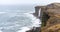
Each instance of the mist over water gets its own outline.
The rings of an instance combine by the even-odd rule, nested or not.
[[[41,24],[39,19],[38,19],[31,14],[32,13],[36,12],[32,9],[35,9],[31,6],[27,6],[29,7],[25,6],[26,7],[21,6],[1,6],[0,9],[0,32],[24,32],[28,30],[29,30],[34,27],[39,27],[40,25],[38,24]]]

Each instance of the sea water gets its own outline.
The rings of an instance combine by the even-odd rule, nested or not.
[[[40,21],[39,19],[33,16],[34,15],[30,13],[34,13],[34,10],[27,10],[15,9],[11,7],[5,8],[7,7],[2,8],[1,6],[0,11],[0,32],[26,32],[28,30],[32,29],[34,27],[40,27],[41,22]],[[15,6],[15,8],[16,8],[16,7]],[[21,8],[21,7],[20,6],[20,8]],[[29,7],[28,6],[28,8],[29,8]]]

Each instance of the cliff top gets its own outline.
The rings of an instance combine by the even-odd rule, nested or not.
[[[41,11],[43,11],[42,13],[44,14],[42,15],[42,20],[44,20],[44,21],[42,21],[42,25],[45,25],[45,26],[41,27],[41,30],[42,32],[60,32],[60,3],[52,3],[45,6],[45,8],[41,8],[42,10]],[[44,9],[46,9],[44,10]],[[46,15],[48,15],[46,16]],[[46,14],[45,14],[46,13]],[[48,19],[47,19],[48,18]],[[46,21],[45,21],[46,20]]]

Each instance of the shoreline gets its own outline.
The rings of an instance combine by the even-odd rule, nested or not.
[[[31,29],[25,32],[41,32],[40,29],[41,31],[40,27],[41,26],[37,27],[34,27]],[[40,20],[35,14],[36,13],[31,13],[32,15]],[[41,25],[40,23],[39,25]]]

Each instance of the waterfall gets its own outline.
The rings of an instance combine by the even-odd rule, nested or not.
[[[40,17],[41,7],[38,12],[38,17]]]

